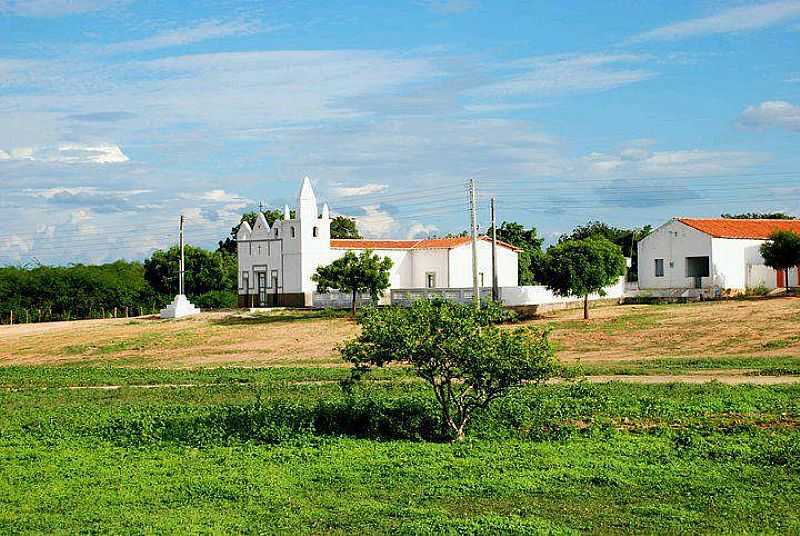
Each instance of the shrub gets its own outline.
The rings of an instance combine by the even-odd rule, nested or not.
[[[492,401],[505,395],[513,387],[532,381],[537,382],[552,376],[556,369],[554,354],[546,332],[531,328],[520,328],[500,331],[494,324],[505,317],[501,308],[494,304],[479,308],[439,299],[417,301],[409,308],[366,309],[358,318],[362,331],[361,335],[340,348],[341,356],[352,364],[355,379],[374,366],[381,367],[394,361],[410,364],[418,376],[431,385],[440,409],[443,435],[463,440],[465,427],[476,410],[486,408]]]

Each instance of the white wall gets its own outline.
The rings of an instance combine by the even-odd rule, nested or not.
[[[570,296],[564,297],[556,294],[549,290],[544,286],[515,286],[511,287],[501,287],[500,292],[501,299],[504,305],[513,306],[533,305],[556,304],[582,301],[582,297],[574,297]],[[623,277],[615,284],[604,288],[606,295],[593,294],[588,297],[590,301],[601,299],[617,299],[623,296],[625,291],[625,278]]]
[[[471,244],[467,243],[451,250],[449,259],[450,283],[450,288],[465,288],[472,287],[472,261]],[[497,255],[498,285],[502,287],[509,286],[516,286],[518,282],[518,253],[507,248],[498,246]],[[488,287],[492,286],[491,242],[480,239],[477,243],[478,263],[478,272],[484,274],[482,286]]]
[[[672,220],[658,228],[638,243],[638,272],[639,288],[644,289],[694,288],[694,278],[686,276],[686,257],[708,256],[711,276],[702,280],[703,287],[712,285],[713,273],[712,240],[710,236],[694,229],[676,220]],[[659,258],[664,259],[664,277],[655,277],[655,260]]]
[[[436,274],[436,284],[435,288],[446,288],[450,286],[449,271],[449,266],[448,266],[450,250],[444,249],[422,249],[418,250],[411,250],[410,258],[412,259],[413,267],[413,273],[410,286],[405,287],[401,286],[396,288],[425,288],[427,285],[426,273],[432,272]]]
[[[773,288],[775,282],[774,270],[763,265],[763,259],[760,254],[759,247],[764,241],[758,240],[712,238],[712,250],[714,285],[726,289],[743,289],[748,287],[748,266],[761,266],[761,268],[750,269],[751,279],[756,273],[763,274],[770,269],[773,273]],[[765,280],[765,286],[769,287],[769,283]],[[758,279],[762,275],[756,275]]]
[[[762,264],[745,264],[745,272],[746,288],[750,288],[765,287],[769,289],[774,289],[777,285],[777,274],[775,270]]]

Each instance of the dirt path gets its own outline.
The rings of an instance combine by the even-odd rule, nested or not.
[[[573,379],[555,378],[548,380],[547,384],[555,385],[578,381],[587,381],[591,383],[604,383],[615,382],[653,385],[673,383],[700,384],[716,382],[727,385],[785,385],[800,384],[800,376],[751,376],[731,374],[687,374],[685,375],[599,375],[578,377]],[[16,387],[6,386],[0,387],[7,391],[60,390],[76,391],[83,390],[113,391],[125,388],[138,389],[167,389],[229,387],[230,383],[219,384],[213,383],[166,383],[164,384],[104,385],[84,386],[34,387]],[[339,383],[335,380],[316,380],[314,381],[305,381],[289,382],[290,385],[330,385]],[[242,383],[237,385],[257,386],[263,384],[255,383]],[[374,380],[379,383],[388,380]]]

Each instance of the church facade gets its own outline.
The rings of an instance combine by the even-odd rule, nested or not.
[[[330,239],[331,211],[326,203],[320,210],[310,180],[304,177],[300,190],[294,219],[289,207],[285,205],[283,218],[270,225],[261,213],[252,228],[246,221],[242,223],[237,238],[239,273],[239,303],[241,307],[313,306],[316,286],[311,278],[318,266],[326,265],[350,251],[359,252],[368,249],[379,255],[391,258],[393,263],[390,275],[390,289],[417,289],[422,288],[441,289],[468,288],[472,286],[471,240],[467,237],[403,240],[381,239]],[[497,252],[498,282],[501,287],[518,286],[518,248],[498,241]],[[491,240],[482,236],[478,242],[478,261],[479,285],[490,288],[492,280],[491,255]]]

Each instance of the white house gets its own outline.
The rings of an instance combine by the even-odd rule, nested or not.
[[[417,239],[411,240],[370,240],[330,239],[331,216],[328,205],[324,204],[320,212],[310,179],[304,178],[301,185],[295,219],[287,205],[282,218],[269,226],[264,216],[260,214],[252,229],[247,222],[242,223],[237,237],[239,272],[239,306],[312,306],[316,287],[311,278],[318,266],[325,265],[342,256],[347,251],[359,251],[369,249],[381,256],[388,256],[393,262],[390,277],[390,289],[439,288],[464,288],[472,286],[471,242],[469,238]],[[499,286],[516,286],[518,281],[518,248],[498,241],[497,256],[498,280]],[[484,236],[478,243],[478,271],[481,286],[491,286],[491,241]]]
[[[775,230],[788,230],[800,233],[800,221],[793,220],[745,219],[717,219],[674,218],[653,231],[638,243],[638,280],[640,289],[714,289],[735,291],[762,286],[771,289],[785,286],[784,273],[765,266],[759,248]],[[788,274],[790,286],[798,285],[798,269],[791,269]]]

